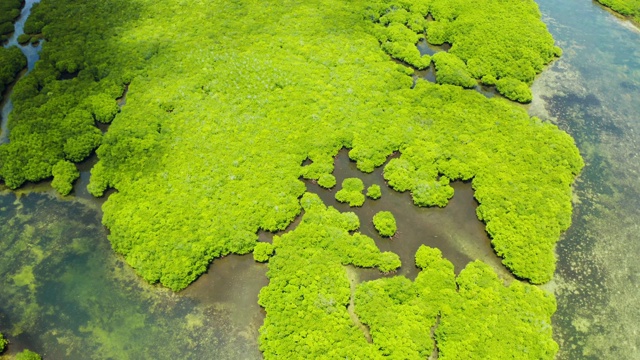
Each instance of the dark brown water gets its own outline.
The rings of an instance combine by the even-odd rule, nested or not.
[[[456,182],[452,184],[455,194],[445,208],[421,208],[414,205],[409,193],[398,193],[387,186],[382,174],[383,166],[368,174],[360,172],[356,167],[356,163],[349,159],[347,150],[341,150],[336,158],[334,174],[338,183],[333,189],[327,190],[312,182],[307,183],[307,190],[318,194],[325,203],[343,212],[351,211],[357,214],[361,223],[360,232],[374,239],[381,251],[391,251],[399,255],[403,264],[397,273],[412,279],[419,273],[414,262],[414,255],[421,244],[439,248],[445,257],[454,264],[456,273],[461,271],[466,264],[476,259],[480,259],[493,266],[504,279],[512,278],[492,249],[483,223],[478,220],[475,211],[477,203],[473,196],[473,190],[470,183]],[[340,203],[335,200],[335,193],[340,189],[342,180],[349,177],[357,177],[363,180],[366,188],[373,184],[381,185],[382,197],[377,200],[367,199],[362,207],[351,207],[347,204]],[[381,237],[374,228],[372,221],[374,215],[380,211],[391,211],[397,219],[398,231],[391,239]],[[377,272],[364,270],[364,273]]]

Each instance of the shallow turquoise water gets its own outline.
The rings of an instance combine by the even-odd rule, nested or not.
[[[17,199],[11,194],[0,195],[0,235],[0,329],[11,341],[9,352],[14,353],[24,348],[35,350],[49,359],[154,359],[259,358],[256,341],[263,316],[257,302],[257,290],[266,284],[265,265],[257,264],[249,257],[218,260],[211,270],[216,274],[214,282],[207,274],[187,291],[175,294],[165,289],[144,283],[111,249],[96,210],[73,201],[61,201],[44,194],[34,193]]]
[[[640,251],[640,184],[638,178],[640,164],[640,31],[592,2],[573,0],[562,1],[538,0],[540,7],[550,31],[564,51],[562,58],[541,75],[533,87],[536,98],[529,109],[532,115],[551,118],[574,137],[587,164],[576,186],[577,194],[573,225],[557,248],[559,264],[554,285],[558,301],[558,310],[554,318],[556,338],[561,346],[560,359],[633,359],[640,355],[640,309],[637,305],[640,298],[640,262],[636,259]]]

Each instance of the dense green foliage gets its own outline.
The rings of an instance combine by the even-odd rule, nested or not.
[[[459,275],[456,280],[458,287],[458,298],[449,306],[443,307],[440,322],[436,331],[440,358],[445,359],[485,359],[489,358],[504,359],[510,358],[541,359],[553,359],[558,350],[558,344],[552,339],[551,316],[556,311],[556,302],[553,296],[536,287],[516,281],[505,287],[492,269],[487,265],[478,261],[469,264]]]
[[[382,195],[380,186],[376,184],[372,184],[374,185],[369,186],[367,190],[366,196],[374,200],[381,198]]]
[[[47,41],[41,53],[41,59],[33,70],[15,86],[12,96],[14,108],[9,117],[10,143],[0,146],[0,176],[9,188],[17,188],[26,181],[37,181],[51,177],[53,165],[64,159],[76,162],[83,160],[100,144],[101,132],[94,126],[96,121],[109,122],[118,110],[115,99],[122,94],[126,80],[122,74],[126,66],[108,68],[106,59],[119,59],[120,55],[103,50],[105,29],[111,28],[111,22],[127,10],[121,4],[114,6],[108,2],[73,4],[44,1],[33,8],[30,16],[25,25],[25,31],[31,35],[41,31]],[[131,61],[131,57],[125,57],[121,60]]]
[[[14,32],[14,26],[13,22],[20,14],[20,10],[23,4],[23,0],[0,0],[0,44],[7,40],[10,34]],[[0,64],[4,64],[1,60]]]
[[[29,43],[31,39],[31,36],[27,34],[20,34],[17,38],[17,42],[22,45]]]
[[[358,225],[350,213],[341,214],[334,209],[325,207],[316,195],[306,193],[301,201],[305,211],[301,224],[293,231],[275,239],[276,255],[269,261],[269,285],[261,290],[259,302],[268,312],[260,335],[260,345],[266,359],[279,358],[308,358],[425,359],[433,352],[434,340],[430,330],[435,326],[435,337],[442,359],[479,358],[524,358],[544,359],[553,359],[558,346],[551,337],[550,317],[555,310],[555,302],[552,296],[532,286],[514,282],[506,288],[489,267],[481,262],[470,263],[456,280],[452,263],[443,259],[440,250],[421,246],[416,255],[416,265],[422,270],[414,282],[402,277],[384,278],[359,284],[355,292],[355,314],[350,315],[346,307],[353,296],[344,266],[348,264],[367,267],[380,265],[381,255],[371,239],[359,234],[349,235]],[[372,343],[367,341],[356,319],[369,326]]]
[[[553,245],[570,221],[570,185],[583,164],[571,138],[553,126],[528,117],[524,110],[461,88],[418,81],[413,89],[412,70],[391,61],[375,32],[388,30],[399,46],[409,35],[388,3],[363,1],[251,2],[194,1],[187,8],[177,1],[99,1],[43,0],[26,23],[29,34],[41,32],[45,39],[41,63],[17,84],[13,97],[15,106],[10,118],[10,143],[0,146],[0,175],[10,187],[51,176],[51,168],[62,159],[76,161],[98,143],[99,162],[92,170],[90,191],[99,197],[108,187],[116,189],[103,206],[103,223],[109,228],[112,247],[149,282],[158,282],[178,291],[202,274],[213,259],[230,253],[246,254],[255,247],[258,230],[281,231],[300,213],[299,198],[306,189],[299,177],[316,180],[333,171],[333,157],[344,146],[361,171],[370,172],[398,149],[403,156],[385,169],[385,176],[395,176],[420,205],[444,205],[452,195],[448,179],[473,179],[481,219],[485,221],[499,255],[517,275],[542,283],[551,277],[554,267]],[[553,42],[531,1],[508,1],[504,4],[428,1],[402,4],[408,13],[432,13],[436,21],[425,24],[430,42],[441,29],[441,40],[453,43],[450,53],[462,59],[475,79],[492,73],[496,79],[511,77],[527,82],[554,56]],[[93,122],[109,120],[126,83],[130,84],[126,102],[100,143]],[[420,20],[411,14],[411,32],[420,38]],[[404,175],[391,169],[404,161]],[[300,166],[308,158],[311,165]]]
[[[388,237],[392,237],[396,233],[397,229],[396,221],[394,215],[389,211],[380,211],[374,215],[373,219],[373,223],[376,230],[383,236]]]
[[[531,84],[536,74],[540,73],[545,65],[562,52],[554,43],[553,39],[540,19],[540,13],[534,0],[516,1],[504,1],[484,0],[478,1],[456,0],[410,0],[399,2],[388,0],[377,0],[370,5],[368,15],[376,24],[374,32],[385,48],[391,55],[417,67],[422,68],[424,64],[418,62],[415,53],[407,51],[409,42],[416,43],[425,32],[427,41],[436,45],[451,43],[450,58],[456,57],[466,63],[471,76],[477,79],[500,79],[507,78],[522,83],[530,97],[530,91],[527,85]],[[447,76],[447,80],[437,80],[443,82],[453,81],[464,86],[472,86],[464,72],[453,77]],[[520,95],[512,98],[513,92],[505,92],[504,96],[520,102],[528,97]],[[429,13],[435,21],[426,21],[425,18]],[[383,42],[387,37],[393,40],[390,44]],[[460,69],[460,65],[455,65],[455,69]]]
[[[640,24],[640,0],[596,0],[600,3],[623,15],[627,16],[634,20],[636,23]]]
[[[272,244],[264,242],[260,242],[258,243],[257,243],[253,251],[253,256],[255,261],[261,262],[265,262],[269,260],[269,259],[273,254],[275,250]]]
[[[62,160],[52,167],[53,180],[51,184],[53,188],[57,190],[60,194],[64,196],[69,194],[73,188],[73,183],[80,175],[78,170],[74,164],[66,160]]]
[[[477,85],[477,83],[468,71],[465,63],[455,55],[445,52],[438,52],[432,56],[436,69],[436,81],[440,84],[448,84],[461,86],[465,88],[471,88]]]
[[[428,91],[429,85],[418,83],[414,91],[422,96],[421,102],[438,109],[441,119],[428,124],[427,139],[437,137],[437,141],[418,141],[401,149],[402,157],[389,161],[384,174],[390,186],[399,191],[411,190],[416,204],[443,206],[454,191],[448,184],[451,179],[472,180],[476,198],[480,203],[477,212],[479,218],[487,223],[487,229],[497,253],[504,258],[504,263],[517,275],[539,283],[548,281],[552,276],[555,266],[553,247],[560,233],[571,224],[570,183],[584,165],[572,140],[553,125],[528,116],[503,102],[491,102],[491,112],[484,112],[484,108],[475,96],[457,100]],[[457,117],[463,107],[465,114]]]
[[[26,58],[18,47],[13,46],[8,48],[0,47],[0,100],[2,100],[2,96],[7,86],[13,82],[18,74],[27,64]]]
[[[0,332],[0,355],[3,352],[8,344],[8,342]]]
[[[552,339],[551,316],[555,310],[555,301],[552,296],[533,286],[514,281],[508,286],[504,286],[490,266],[478,261],[469,264],[456,279],[451,262],[443,259],[439,250],[421,246],[416,255],[416,264],[421,270],[414,283],[403,277],[385,278],[360,284],[356,290],[355,309],[361,321],[369,326],[372,339],[384,356],[393,359],[424,359],[432,354],[434,343],[430,333],[435,325],[435,338],[439,351],[439,359],[553,359],[559,347]]]
[[[362,206],[365,200],[365,196],[363,193],[364,185],[361,179],[357,178],[348,178],[343,181],[341,190],[337,191],[335,195],[336,200],[343,203],[347,203],[351,206]]]
[[[531,102],[532,98],[532,94],[527,84],[512,78],[503,78],[496,81],[495,85],[497,90],[506,97],[513,100],[523,103]]]
[[[320,175],[317,182],[321,187],[328,189],[334,187],[336,184],[336,177],[331,174],[325,174],[327,173]]]
[[[282,358],[287,359],[344,358],[357,354],[360,358],[372,359],[376,356],[375,347],[368,343],[362,333],[349,316],[346,306],[350,301],[350,285],[344,265],[353,265],[361,267],[388,267],[389,263],[399,263],[397,255],[390,253],[381,253],[372,239],[359,233],[348,234],[359,228],[359,220],[354,213],[341,213],[331,207],[327,208],[316,194],[306,193],[301,200],[305,213],[296,229],[281,236],[274,236],[275,255],[270,259],[267,275],[270,281],[268,286],[262,289],[259,296],[259,304],[265,308],[267,314],[263,325],[260,330],[260,347],[266,359]]]
[[[355,310],[361,321],[369,326],[371,336],[375,344],[379,346],[382,354],[392,359],[424,359],[429,357],[433,351],[434,343],[430,330],[436,323],[437,315],[448,305],[455,300],[456,294],[455,274],[451,262],[443,260],[439,250],[421,246],[416,254],[416,263],[421,270],[414,283],[402,276],[366,282],[358,285],[355,297]]]
[[[376,24],[372,31],[385,51],[394,58],[401,60],[419,69],[425,69],[430,65],[431,59],[429,55],[421,55],[416,46],[417,42],[425,36],[418,34],[424,33],[427,22],[424,15],[410,13],[403,9],[395,11],[390,11],[382,13],[377,13],[375,17]]]
[[[17,354],[16,353],[15,360],[42,360],[41,356],[34,352],[25,349],[21,352]]]

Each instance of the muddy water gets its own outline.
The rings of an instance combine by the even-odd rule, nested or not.
[[[554,333],[561,346],[558,359],[640,359],[640,262],[637,257],[640,252],[640,128],[640,31],[628,22],[619,19],[593,2],[578,0],[555,1],[538,0],[545,22],[565,54],[551,68],[543,73],[533,86],[534,100],[530,109],[530,114],[552,119],[573,136],[586,162],[586,166],[576,186],[576,197],[573,225],[556,247],[559,261],[554,283],[549,287],[555,290],[559,308],[554,318]]]
[[[490,241],[485,231],[484,224],[478,220],[475,211],[477,206],[470,183],[456,182],[452,184],[455,194],[445,208],[422,208],[414,206],[409,193],[398,193],[386,185],[382,175],[383,165],[368,175],[357,170],[355,162],[351,161],[346,150],[342,150],[336,158],[334,174],[338,183],[333,189],[327,190],[312,182],[307,183],[308,191],[317,193],[325,203],[343,212],[351,211],[357,214],[361,223],[360,232],[374,239],[381,251],[391,251],[401,256],[402,266],[395,275],[403,275],[413,280],[419,272],[414,262],[415,251],[423,244],[438,248],[443,252],[443,256],[452,262],[458,274],[466,264],[476,259],[481,259],[496,269],[503,279],[512,279],[511,274],[502,264],[491,248]],[[349,177],[357,177],[363,180],[366,188],[375,183],[381,186],[382,196],[379,200],[367,199],[362,207],[350,207],[335,200],[335,194],[341,187],[342,180]],[[380,211],[390,211],[395,215],[399,231],[391,239],[381,237],[374,228],[372,221],[374,215]],[[379,276],[376,270],[360,270],[364,279]]]

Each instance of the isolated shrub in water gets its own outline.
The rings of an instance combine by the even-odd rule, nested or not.
[[[374,226],[379,233],[383,236],[390,237],[396,233],[397,229],[396,221],[392,213],[388,211],[381,211],[375,214],[373,218],[373,222]]]
[[[372,185],[367,189],[367,193],[366,196],[370,198],[375,200],[380,198],[381,196],[381,189],[379,185],[375,184],[373,185]]]

